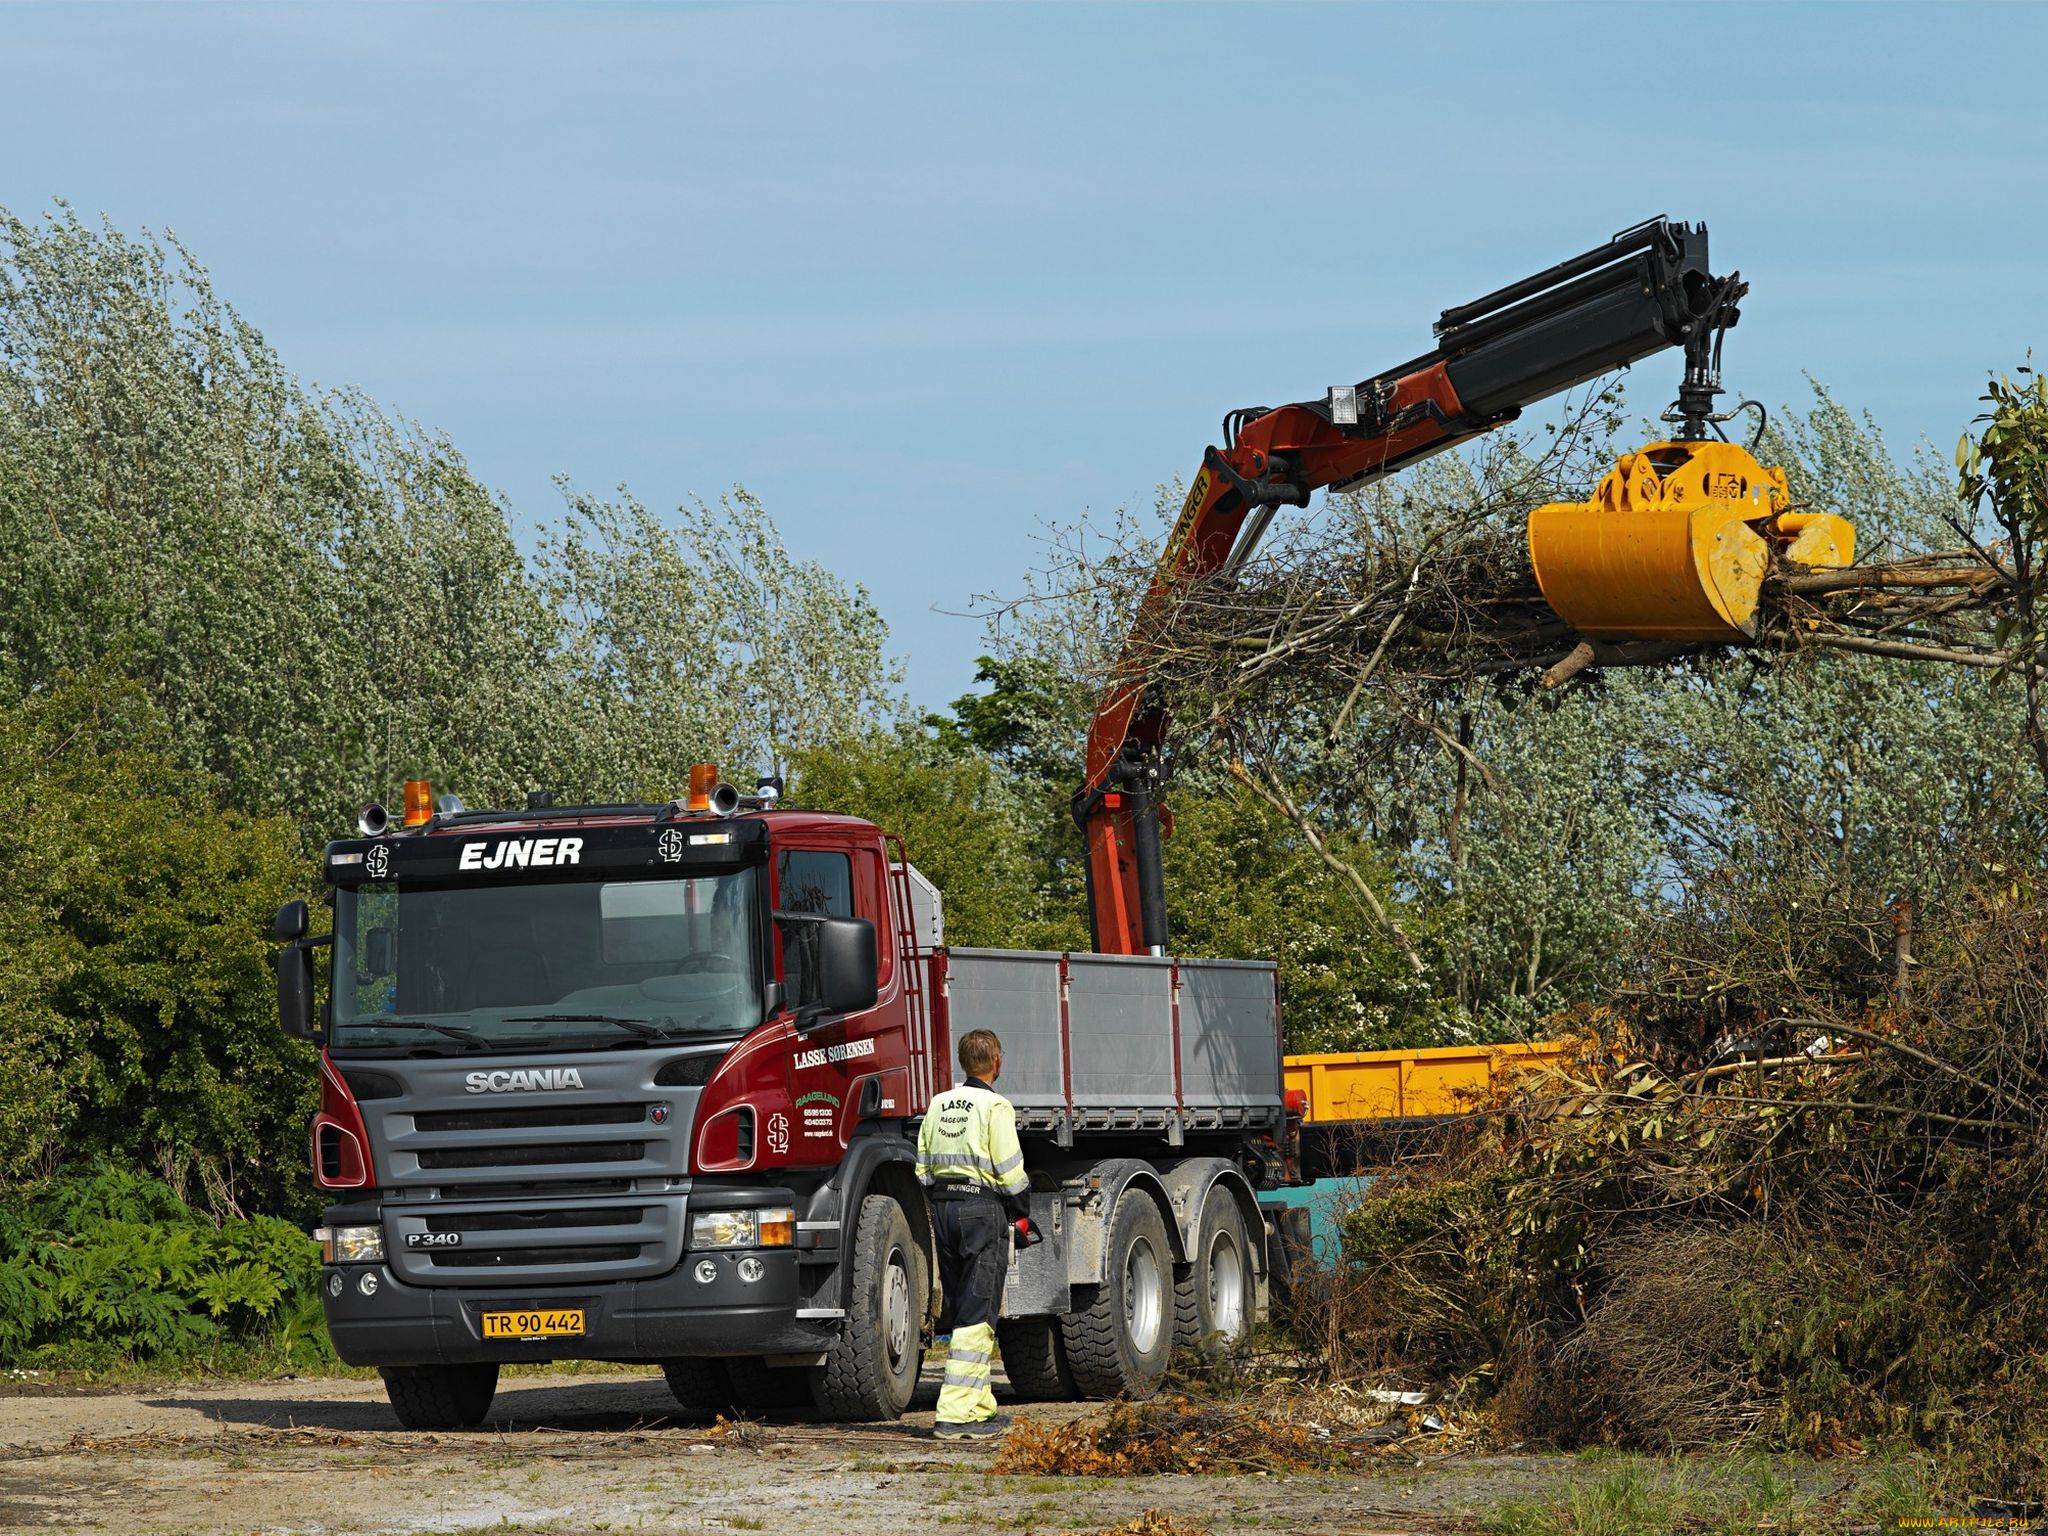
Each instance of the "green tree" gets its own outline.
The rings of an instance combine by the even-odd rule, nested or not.
[[[2042,664],[2048,653],[2048,573],[2043,566],[2044,551],[2048,551],[2048,380],[2029,367],[2021,367],[2017,386],[2007,374],[1991,381],[1982,400],[1990,408],[1976,419],[1983,427],[1974,439],[1966,432],[1957,447],[1958,494],[1979,516],[1987,516],[2003,537],[2005,560],[2015,597],[2014,610],[1998,640],[2028,664],[2016,668],[2025,700],[2025,732],[2044,782],[2048,780],[2048,688],[2043,687]]]
[[[736,781],[749,773],[783,773],[794,755],[853,740],[900,713],[900,666],[887,654],[887,628],[865,590],[789,553],[765,508],[742,487],[717,504],[684,508],[672,526],[624,492],[616,502],[569,492],[570,514],[545,537],[539,557],[541,590],[563,626],[559,690],[574,703],[564,725],[582,754],[571,781],[584,794],[666,797],[680,792],[692,761],[718,761]]]
[[[0,1124],[0,1174],[15,1178],[102,1153],[130,1167],[156,1167],[176,1188],[195,1188],[218,1207],[293,1208],[307,1193],[303,1135],[316,1091],[311,1049],[276,1029],[269,924],[275,909],[302,887],[293,826],[283,818],[254,816],[220,805],[207,778],[173,760],[170,736],[138,689],[90,676],[0,711],[0,867],[9,875],[0,917],[0,1044],[12,1078]]]
[[[842,747],[811,749],[798,755],[790,788],[791,803],[863,817],[902,838],[908,858],[942,892],[947,943],[965,947],[1072,947],[1081,915],[1046,908],[1036,884],[1024,803],[986,755],[950,750],[906,727],[893,734],[875,733]]]
[[[1168,919],[1173,949],[1187,955],[1274,960],[1277,964],[1287,1046],[1297,1052],[1381,1049],[1433,1042],[1446,1030],[1442,1008],[1432,1005],[1428,980],[1416,978],[1385,932],[1367,921],[1346,881],[1325,863],[1291,822],[1243,790],[1176,795],[1173,807],[1173,835],[1168,842]],[[1383,902],[1396,901],[1389,873],[1368,847],[1341,836],[1336,852],[1367,872]]]
[[[0,686],[16,698],[107,659],[146,687],[183,762],[217,775],[229,805],[299,818],[316,842],[358,804],[418,771],[436,771],[489,794],[532,782],[564,739],[550,728],[553,619],[531,588],[501,512],[446,440],[391,422],[361,397],[306,392],[174,238],[133,240],[110,228],[91,228],[63,205],[41,226],[0,211],[0,541]]]

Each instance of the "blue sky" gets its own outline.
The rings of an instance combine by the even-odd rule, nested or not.
[[[794,549],[868,585],[890,621],[919,703],[947,701],[970,683],[980,626],[940,611],[1018,584],[1040,521],[1149,505],[1156,484],[1193,469],[1226,408],[1306,397],[1424,350],[1437,311],[1573,253],[1654,212],[1710,223],[1717,267],[1739,266],[1756,288],[1728,345],[1729,382],[1774,404],[1801,399],[1808,371],[1875,414],[1895,443],[1953,444],[1989,370],[2048,347],[2048,118],[2039,96],[2048,7],[1592,5],[212,7],[0,7],[0,202],[28,214],[58,196],[127,228],[174,228],[303,378],[362,387],[389,407],[449,432],[524,523],[557,514],[556,474],[666,507],[743,482],[765,499]],[[1677,373],[1669,358],[1640,365],[1659,404]]]

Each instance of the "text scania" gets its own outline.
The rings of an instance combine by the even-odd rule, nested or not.
[[[473,1093],[542,1090],[583,1089],[584,1085],[577,1068],[550,1068],[546,1069],[519,1069],[470,1072],[466,1078],[466,1092]]]
[[[494,870],[502,868],[551,867],[579,864],[583,838],[563,837],[500,841],[495,844],[477,842],[465,844],[461,852],[458,868],[463,871]]]

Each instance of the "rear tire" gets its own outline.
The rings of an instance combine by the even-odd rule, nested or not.
[[[708,1418],[731,1412],[737,1404],[736,1394],[724,1360],[713,1358],[675,1358],[662,1362],[662,1369],[670,1391],[681,1409],[691,1417]]]
[[[843,1423],[900,1419],[916,1388],[923,1355],[922,1325],[927,1313],[931,1278],[902,1207],[888,1195],[869,1195],[863,1200],[853,1236],[848,1316],[823,1365],[812,1374],[814,1403],[826,1418]]]
[[[1084,1397],[1104,1399],[1122,1396],[1140,1400],[1154,1395],[1166,1371],[1174,1333],[1174,1289],[1172,1251],[1163,1217],[1154,1201],[1140,1189],[1127,1189],[1120,1197],[1112,1217],[1105,1252],[1105,1276],[1086,1309],[1065,1315],[1060,1321],[1066,1356],[1076,1389]]]
[[[1195,1350],[1212,1361],[1227,1352],[1230,1346],[1249,1332],[1256,1312],[1256,1280],[1249,1237],[1241,1210],[1227,1188],[1216,1186],[1209,1191],[1203,1206],[1188,1278],[1176,1288],[1175,1349]]]
[[[1031,1316],[1000,1320],[996,1326],[1002,1360],[1008,1380],[1020,1401],[1071,1401],[1076,1395],[1074,1378],[1067,1362],[1057,1320],[1050,1317]]]
[[[496,1391],[499,1367],[494,1363],[379,1368],[389,1401],[402,1426],[412,1430],[445,1430],[474,1427],[484,1421]]]

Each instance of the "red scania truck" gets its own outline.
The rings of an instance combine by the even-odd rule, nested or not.
[[[1157,1385],[1173,1344],[1239,1336],[1265,1305],[1269,1269],[1258,1192],[1289,1178],[1290,1127],[1274,966],[1172,956],[1167,937],[1159,758],[1170,722],[1133,646],[1096,713],[1074,811],[1085,837],[1094,953],[948,949],[940,900],[882,828],[847,816],[778,807],[772,781],[745,797],[702,768],[676,802],[467,811],[409,783],[401,825],[368,807],[356,837],[326,848],[333,932],[314,938],[304,902],[277,915],[283,1027],[322,1044],[313,1148],[317,1181],[334,1198],[322,1226],[326,1318],[343,1359],[381,1367],[399,1418],[415,1428],[475,1424],[487,1412],[501,1363],[567,1357],[662,1363],[677,1398],[695,1409],[810,1404],[836,1418],[894,1418],[908,1402],[925,1342],[941,1319],[928,1210],[912,1171],[918,1117],[952,1079],[952,1039],[977,1026],[1000,1034],[1043,1243],[1014,1254],[998,1336],[1009,1381],[1024,1397],[1143,1395]],[[1146,608],[1178,582],[1231,575],[1281,507],[1380,476],[1511,420],[1526,405],[1671,346],[1686,351],[1676,415],[1686,439],[1710,430],[1721,343],[1745,286],[1708,272],[1706,230],[1659,219],[1439,318],[1433,351],[1317,400],[1230,413],[1169,538]],[[329,999],[315,1018],[314,955],[331,944]]]
[[[946,949],[940,899],[877,826],[704,784],[680,804],[430,810],[425,786],[409,786],[407,825],[388,827],[370,810],[363,837],[329,844],[324,861],[334,906],[330,999],[316,1028],[306,905],[279,913],[281,1017],[290,1033],[321,1039],[321,1102],[312,1133],[317,1180],[335,1201],[322,1218],[324,1310],[339,1355],[381,1369],[400,1421],[414,1428],[472,1425],[486,1414],[501,1363],[570,1357],[661,1363],[677,1398],[694,1410],[812,1406],[841,1419],[893,1418],[907,1405],[940,1310],[928,1208],[912,1171],[918,1116],[952,1080],[951,1040],[974,1026],[1000,1033],[1044,1242],[1014,1254],[999,1336],[1010,1382],[1027,1396],[1146,1394],[1161,1378],[1172,1345],[1242,1334],[1265,1304],[1266,1249],[1255,1191],[1282,1177],[1285,1128],[1275,970],[1269,963]]]

